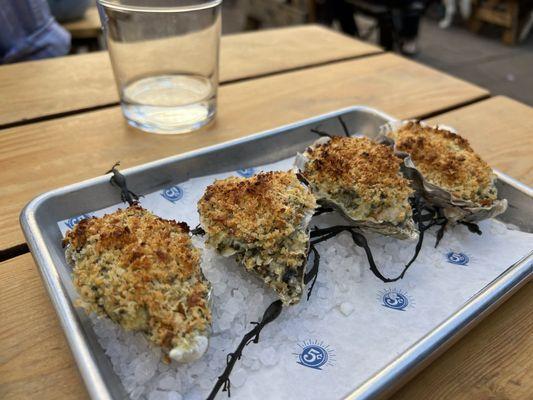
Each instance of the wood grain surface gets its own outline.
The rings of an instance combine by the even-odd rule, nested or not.
[[[0,70],[0,126],[60,114],[110,105],[118,103],[117,91],[107,52],[98,52],[82,55],[76,55],[41,61],[34,61],[2,66]],[[316,25],[302,26],[223,36],[221,42],[220,81],[225,82],[254,77],[302,67],[382,52],[379,48]]]
[[[116,107],[4,130],[0,132],[0,180],[3,184],[3,194],[0,198],[0,249],[11,247],[24,242],[18,223],[18,216],[23,206],[41,192],[102,174],[117,160],[121,160],[124,168],[261,131],[344,107],[361,104],[377,108],[399,118],[419,117],[488,96],[486,90],[391,54],[385,54],[366,58],[342,62],[226,85],[220,89],[219,114],[214,124],[202,131],[183,136],[165,136],[148,134],[129,127]]]
[[[60,24],[65,28],[65,29],[69,31],[73,39],[78,39],[97,38],[101,31],[101,25],[97,7],[93,6],[88,8],[85,13],[82,19],[75,21]]]
[[[527,400],[533,397],[533,283],[530,282],[428,367],[390,398],[393,400],[412,400],[416,399],[449,400]]]
[[[283,71],[345,59],[382,53],[382,49],[368,43],[344,35],[326,28],[320,25],[305,25],[288,28],[263,30],[239,34],[224,36],[222,40],[229,44],[222,47],[220,67],[222,81],[232,81],[264,75],[279,71]]]
[[[473,148],[493,167],[528,185],[533,187],[533,108],[503,96],[498,96],[439,116],[426,121],[433,124],[441,123],[449,125],[457,129],[460,134],[469,140]]]
[[[2,323],[0,327],[0,398],[4,400],[11,399],[54,399],[84,399],[88,396],[55,313],[30,254],[25,255],[0,263],[0,316]]]

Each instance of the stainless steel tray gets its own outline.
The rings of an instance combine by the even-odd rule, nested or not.
[[[74,290],[61,245],[61,234],[57,222],[72,216],[107,207],[120,202],[118,191],[109,184],[110,175],[106,175],[51,191],[37,197],[24,208],[20,217],[21,225],[31,250],[90,395],[94,399],[121,399],[127,396],[107,357],[98,343],[88,318],[73,307]],[[375,135],[379,126],[394,119],[381,112],[360,106],[340,110],[239,139],[146,164],[123,171],[130,185],[138,194],[146,194],[191,178],[274,162],[295,155],[317,138],[309,129],[318,125],[325,131],[339,132],[341,127],[337,117],[341,115],[351,131],[371,136]],[[392,393],[465,333],[532,277],[533,257],[530,253],[499,276],[467,302],[459,310],[361,386],[347,389],[347,398],[380,398]],[[522,231],[533,232],[533,190],[498,171],[498,192],[509,201],[509,210],[498,219],[518,226]]]

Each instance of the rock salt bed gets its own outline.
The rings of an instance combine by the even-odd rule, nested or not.
[[[339,305],[339,309],[343,315],[348,316],[353,312],[354,308],[354,307],[351,303],[347,302],[344,302]]]
[[[205,399],[226,364],[226,355],[235,349],[244,334],[252,328],[251,322],[259,319],[268,305],[276,299],[273,293],[262,285],[261,281],[245,271],[232,259],[222,258],[209,249],[203,249],[203,271],[213,286],[213,327],[208,350],[200,360],[188,365],[180,365],[174,362],[169,365],[162,363],[160,349],[154,347],[139,333],[126,332],[108,320],[91,317],[99,341],[109,357],[115,371],[132,399],[157,400]],[[325,315],[333,310],[348,318],[353,311],[354,284],[361,281],[364,275],[371,274],[363,250],[354,246],[349,234],[343,234],[325,243],[321,243],[317,247],[321,255],[321,265],[314,292],[309,301],[305,301],[305,296],[299,304],[285,309],[278,319],[261,333],[259,344],[252,344],[246,347],[243,357],[237,364],[231,379],[234,391],[245,384],[249,376],[270,368],[285,368],[278,360],[282,349],[293,349],[297,342],[307,339],[320,329],[320,324]],[[378,266],[386,276],[396,276],[413,253],[416,242],[401,241],[373,234],[366,234]],[[434,230],[426,234],[426,240],[417,262],[408,273],[415,273],[420,266],[438,265],[444,249],[451,248],[472,235],[461,225],[446,233],[438,251],[433,250],[435,239]],[[501,233],[506,229],[503,224],[493,221],[482,226],[491,234]],[[200,249],[204,247],[201,239],[194,238],[195,243]]]

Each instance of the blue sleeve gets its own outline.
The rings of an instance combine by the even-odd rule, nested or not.
[[[3,0],[0,9],[0,63],[6,63],[59,56],[67,54],[70,48],[70,34],[55,21],[51,14],[46,0]]]

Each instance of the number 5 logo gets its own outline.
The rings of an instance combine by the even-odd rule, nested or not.
[[[318,345],[313,344],[308,346],[304,347],[302,353],[299,354],[299,359],[298,363],[311,368],[320,369],[323,365],[327,363],[328,359],[328,353],[325,349]]]
[[[303,358],[305,362],[309,364],[313,364],[317,361],[319,361],[323,359],[323,354],[318,350],[314,348],[310,348],[306,353],[303,353]]]

